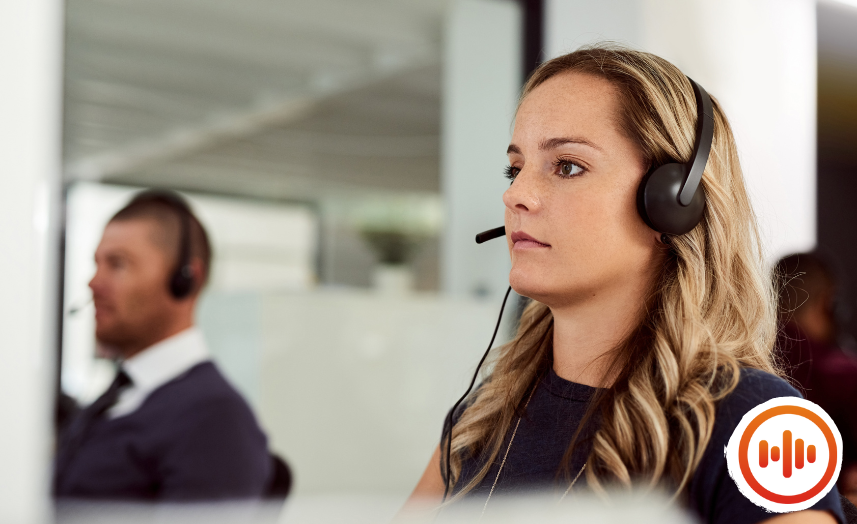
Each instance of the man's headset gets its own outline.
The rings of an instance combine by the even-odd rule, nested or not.
[[[668,244],[668,235],[680,235],[691,231],[702,219],[705,206],[704,192],[699,190],[702,175],[710,154],[713,139],[714,123],[712,103],[709,94],[698,84],[688,77],[693,88],[697,106],[696,134],[693,152],[689,163],[668,163],[651,169],[643,178],[637,193],[637,209],[644,221],[654,230],[660,232],[662,241]],[[444,426],[444,437],[446,441],[445,458],[445,488],[443,500],[449,495],[451,479],[451,452],[453,419],[455,412],[473,389],[479,373],[494,343],[511,288],[509,286],[504,297],[497,322],[488,347],[478,365],[468,388],[449,411]],[[506,235],[505,225],[476,234],[477,244]]]
[[[129,205],[139,201],[146,201],[162,203],[174,210],[180,221],[179,256],[176,268],[169,278],[168,286],[173,298],[180,299],[187,297],[195,287],[196,281],[194,271],[191,265],[191,256],[190,233],[192,211],[185,199],[175,192],[164,190],[147,190],[136,195]]]
[[[180,223],[179,238],[179,251],[178,261],[175,269],[170,275],[167,283],[169,291],[174,298],[179,299],[187,297],[196,286],[196,276],[191,265],[191,246],[190,234],[192,211],[185,199],[176,192],[167,190],[145,190],[135,195],[126,207],[145,202],[151,202],[161,204],[174,211]]]

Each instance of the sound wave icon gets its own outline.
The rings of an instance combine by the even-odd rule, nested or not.
[[[795,468],[800,469],[804,468],[804,442],[801,438],[794,441],[794,457],[792,453],[793,444],[791,431],[787,430],[783,431],[782,456],[783,477],[790,478],[792,474],[793,459]],[[769,445],[766,440],[759,440],[759,466],[763,468],[768,467],[768,449]],[[810,444],[806,449],[806,460],[810,463],[814,463],[816,459],[816,447]],[[780,448],[776,446],[770,447],[770,460],[776,462],[780,460]]]

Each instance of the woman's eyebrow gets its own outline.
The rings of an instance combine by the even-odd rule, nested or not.
[[[539,143],[539,149],[543,151],[554,149],[567,144],[578,144],[590,147],[598,151],[603,152],[602,148],[585,139],[577,137],[560,137],[556,138],[546,139]],[[507,149],[507,154],[523,154],[520,148],[514,144],[510,144]]]
[[[554,149],[567,144],[578,144],[587,146],[602,152],[600,147],[585,139],[577,137],[560,137],[558,138],[554,138],[543,140],[539,145],[539,149],[544,151]]]

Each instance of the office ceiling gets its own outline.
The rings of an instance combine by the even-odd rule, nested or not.
[[[67,1],[65,112],[65,173],[68,180],[96,180],[272,198],[315,199],[321,196],[384,192],[437,193],[439,185],[439,145],[441,35],[447,0],[71,0]]]

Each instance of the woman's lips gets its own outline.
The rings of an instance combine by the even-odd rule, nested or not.
[[[511,238],[513,245],[513,249],[519,250],[520,249],[539,249],[552,247],[550,245],[537,239],[522,231],[517,231],[512,233]]]

